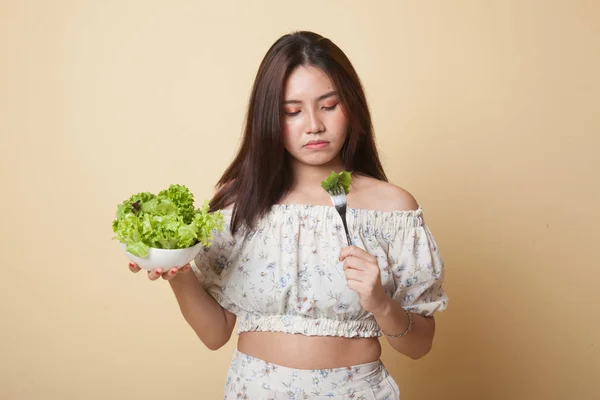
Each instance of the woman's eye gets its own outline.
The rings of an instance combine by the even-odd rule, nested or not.
[[[339,103],[335,103],[337,104],[334,104],[330,106],[323,106],[322,108],[327,111],[331,111],[335,109]]]
[[[285,111],[285,114],[288,116],[295,116],[299,114],[301,112],[299,111]]]

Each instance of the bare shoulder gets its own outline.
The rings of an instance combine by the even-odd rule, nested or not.
[[[356,208],[361,208],[374,209],[380,211],[396,211],[417,210],[419,206],[418,203],[412,194],[406,190],[392,183],[382,181],[369,177],[360,176],[353,179],[353,185],[355,189],[355,194]]]

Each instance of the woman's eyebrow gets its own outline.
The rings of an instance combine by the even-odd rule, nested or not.
[[[337,95],[337,91],[331,91],[327,93],[318,97],[316,100],[316,101],[320,101],[333,96]],[[297,100],[287,100],[282,103],[284,104],[298,104],[302,103],[301,101]]]

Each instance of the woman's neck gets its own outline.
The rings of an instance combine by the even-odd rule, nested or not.
[[[304,164],[294,160],[292,162],[292,167],[294,183],[292,190],[296,190],[307,191],[314,188],[315,192],[322,190],[321,183],[324,180],[330,175],[332,171],[339,172],[343,170],[343,165],[341,158],[337,158],[328,163],[316,166]]]

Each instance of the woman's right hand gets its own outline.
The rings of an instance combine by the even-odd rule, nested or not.
[[[153,281],[161,277],[165,280],[169,280],[180,274],[188,272],[191,269],[190,264],[186,264],[186,265],[180,268],[175,267],[165,270],[162,268],[157,268],[151,271],[147,272],[149,279]],[[142,269],[135,263],[130,261],[129,266],[130,272],[137,273]]]

